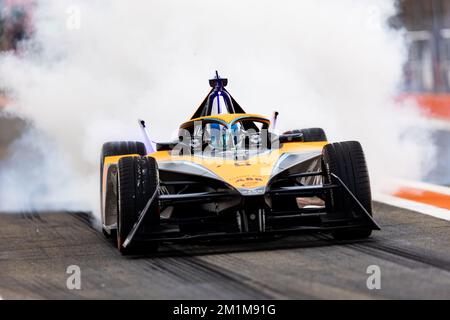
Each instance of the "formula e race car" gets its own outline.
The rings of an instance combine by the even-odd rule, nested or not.
[[[104,143],[101,155],[101,204],[103,231],[105,235],[116,240],[119,250],[125,253],[135,246],[144,244],[151,250],[157,250],[159,243],[193,239],[207,239],[241,237],[257,237],[276,234],[289,234],[308,231],[330,233],[335,239],[359,239],[368,237],[379,227],[372,217],[371,194],[368,172],[361,144],[355,141],[328,143],[325,132],[319,128],[294,130],[279,134],[274,133],[278,113],[270,119],[256,114],[247,114],[225,88],[228,80],[217,76],[209,82],[212,89],[190,119],[180,126],[178,140],[166,143],[152,143],[144,121],[138,121],[144,135],[143,142],[125,141]]]

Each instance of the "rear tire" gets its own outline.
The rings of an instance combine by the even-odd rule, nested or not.
[[[118,207],[119,207],[117,219],[117,245],[120,252],[125,253],[129,252],[128,248],[123,248],[123,243],[137,221],[140,213],[159,186],[159,180],[158,167],[155,159],[151,157],[124,157],[119,160],[118,167]],[[156,201],[153,206],[150,207],[143,223],[151,228],[159,225],[159,209]],[[157,251],[157,245],[152,246],[153,251]]]
[[[369,213],[372,216],[372,205],[370,183],[368,171],[363,150],[359,142],[353,141],[328,144],[323,148],[324,179],[328,183],[332,181],[331,173],[337,175],[347,186]],[[327,200],[327,206],[332,208],[332,213],[349,214],[355,217],[355,205],[342,191],[334,190]],[[333,237],[340,240],[361,239],[367,238],[372,234],[372,229],[366,228],[365,229],[343,230],[336,231],[332,233]]]
[[[304,142],[326,142],[327,140],[326,134],[322,128],[306,128],[308,129],[293,130],[285,132],[284,134],[289,134],[302,133]]]
[[[112,142],[107,142],[103,144],[100,159],[100,185],[101,207],[101,211],[106,210],[103,206],[103,173],[104,163],[105,157],[112,156],[126,155],[133,154],[137,154],[143,156],[147,154],[145,145],[141,142],[131,141],[114,141]],[[110,233],[102,228],[104,234],[106,238],[113,238],[115,241],[116,233],[113,229]],[[109,213],[106,211],[105,216]],[[114,199],[115,203],[118,201]],[[106,222],[102,220],[103,224]],[[103,219],[103,213],[102,216]]]

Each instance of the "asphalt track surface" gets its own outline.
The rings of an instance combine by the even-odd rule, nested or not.
[[[104,238],[103,234],[93,227],[89,215],[85,213],[53,212],[39,212],[16,214],[0,213],[0,296],[4,299],[246,299],[409,299],[450,299],[450,222],[377,203],[374,209],[383,231],[376,232],[370,240],[347,242],[336,242],[326,235],[303,235],[260,241],[254,240],[162,245],[160,253],[123,256],[117,251],[112,242]],[[67,276],[66,267],[77,264],[81,270],[81,290],[68,290],[66,284]],[[366,285],[367,275],[366,270],[369,265],[378,265],[381,270],[381,290],[369,290]]]

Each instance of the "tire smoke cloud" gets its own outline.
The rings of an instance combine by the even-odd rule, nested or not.
[[[177,130],[177,125],[188,118],[208,91],[207,81],[216,69],[229,80],[228,89],[247,112],[269,115],[275,110],[280,111],[279,130],[312,127],[323,127],[331,141],[359,140],[365,149],[374,189],[380,188],[387,176],[417,178],[433,149],[426,136],[414,130],[422,120],[408,108],[400,108],[393,103],[400,83],[406,51],[401,31],[388,28],[387,19],[395,13],[395,2],[387,0],[309,0],[214,2],[203,0],[130,1],[110,0],[37,0],[34,14],[34,37],[22,44],[19,54],[5,53],[0,56],[0,86],[13,97],[7,112],[29,121],[29,129],[13,145],[10,157],[0,163],[0,210],[12,211],[46,209],[89,210],[98,212],[98,186],[99,152],[103,141],[132,139],[142,140],[137,123],[138,118],[146,119],[155,140],[166,141]]]

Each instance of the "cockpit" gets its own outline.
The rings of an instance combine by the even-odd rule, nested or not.
[[[229,122],[222,120],[220,116],[216,118],[213,116],[190,122],[184,125],[180,130],[180,141],[184,141],[192,146],[192,148],[203,153],[208,153],[215,155],[226,152],[236,152],[245,150],[249,151],[266,150],[269,148],[270,140],[269,127],[270,123],[267,119],[236,114],[234,120]]]
[[[225,88],[228,83],[227,79],[219,77],[217,71],[215,78],[210,80],[209,83],[212,88],[190,120],[182,125],[179,132],[179,139],[182,146],[195,153],[209,154],[213,156],[230,153],[268,150],[271,146],[270,135],[269,131],[270,121],[263,117],[255,115],[250,115],[246,113]]]

